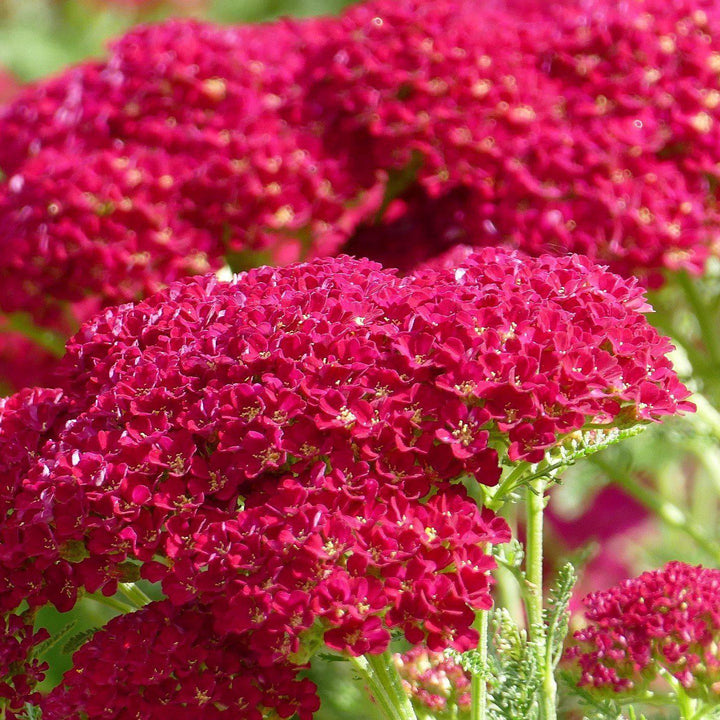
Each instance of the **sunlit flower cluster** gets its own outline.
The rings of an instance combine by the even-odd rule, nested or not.
[[[672,561],[662,569],[644,573],[605,591],[592,593],[584,601],[588,626],[574,634],[574,643],[567,652],[567,656],[580,670],[580,684],[620,692],[643,690],[656,679],[670,677],[678,681],[690,696],[716,698],[720,688],[720,658],[717,651],[720,638],[720,571]]]
[[[708,254],[717,251],[718,228],[715,201],[720,86],[716,67],[720,49],[720,14],[711,2],[560,3],[544,9],[455,1],[427,3],[409,1],[369,3],[350,10],[342,20],[348,33],[323,47],[323,75],[311,90],[318,122],[325,122],[330,142],[356,142],[367,162],[403,177],[407,190],[391,203],[381,224],[366,227],[347,247],[387,263],[399,262],[408,267],[455,244],[509,244],[531,252],[578,252],[607,263],[623,274],[638,274],[654,285],[662,268],[700,270]]]
[[[0,434],[7,480],[1,561],[14,580],[0,593],[4,608],[53,602],[62,610],[72,606],[79,588],[111,595],[140,561],[144,577],[159,581],[175,605],[201,599],[224,630],[244,637],[262,664],[289,657],[299,662],[319,638],[332,648],[354,654],[384,651],[395,627],[412,643],[426,642],[431,651],[475,645],[474,609],[490,607],[488,571],[495,565],[482,548],[509,539],[506,522],[477,507],[458,480],[465,478],[492,486],[501,474],[497,447],[513,461],[542,459],[544,452],[587,423],[618,425],[654,420],[687,407],[685,391],[665,355],[670,346],[644,319],[645,304],[639,287],[577,258],[528,258],[489,248],[457,268],[403,278],[370,262],[341,257],[276,269],[260,267],[224,284],[211,276],[175,285],[145,302],[109,310],[87,323],[69,343],[58,391],[27,391],[6,401]]]

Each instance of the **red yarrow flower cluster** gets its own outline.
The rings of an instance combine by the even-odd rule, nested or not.
[[[431,710],[432,716],[442,720],[446,718],[458,718],[465,719],[470,717],[471,695],[471,679],[469,674],[457,663],[445,654],[433,652],[423,647],[415,647],[406,653],[393,655],[395,664],[402,679],[404,688],[413,703],[422,711]]]
[[[546,9],[527,2],[518,7],[451,0],[429,4],[410,0],[388,2],[383,0],[354,7],[340,20],[346,32],[320,47],[322,61],[307,104],[331,144],[354,143],[366,162],[395,175],[405,188],[378,227],[372,225],[349,245],[355,253],[367,242],[370,255],[384,263],[442,252],[450,241],[477,245],[506,243],[529,252],[577,252],[607,263],[621,274],[640,274],[651,284],[659,282],[662,268],[700,270],[708,254],[717,252],[718,235],[714,185],[720,85],[715,67],[720,49],[720,15],[712,2],[562,3]],[[385,242],[399,226],[410,231],[399,236],[403,250]],[[428,204],[436,206],[436,217],[427,223]]]
[[[574,643],[565,654],[580,670],[579,684],[616,692],[639,691],[666,674],[676,679],[690,696],[717,701],[720,690],[720,660],[717,649],[720,638],[720,571],[673,561],[661,569],[645,573],[607,590],[590,594],[584,601],[588,626],[574,634]]]
[[[39,644],[50,636],[44,629],[34,633],[32,624],[20,615],[11,614],[4,616],[0,622],[0,714],[9,720],[14,720],[24,715],[25,703],[36,703],[40,697],[35,691],[36,685],[43,680],[47,665],[34,658],[33,653]]]
[[[0,271],[2,289],[0,303],[5,312],[31,312],[36,321],[57,327],[62,321],[66,304],[81,302],[90,294],[90,302],[78,307],[78,314],[90,313],[99,300],[115,303],[146,296],[162,288],[168,281],[219,267],[217,258],[208,258],[216,243],[212,235],[184,219],[176,203],[175,181],[180,171],[178,161],[163,151],[149,151],[139,148],[88,153],[80,164],[75,157],[49,148],[24,165],[23,174],[15,174],[0,192],[0,215],[4,216],[0,239],[9,256]],[[27,258],[39,260],[28,265]]]
[[[7,249],[0,271],[0,309],[7,312],[21,308],[45,324],[48,309],[89,296],[102,306],[142,298],[179,277],[219,268],[226,257],[234,267],[258,264],[258,257],[286,263],[312,252],[324,255],[337,249],[336,235],[344,238],[363,208],[357,173],[349,174],[343,159],[328,155],[315,129],[290,120],[302,91],[298,83],[307,46],[323,38],[314,21],[229,28],[194,22],[173,21],[134,30],[112,46],[107,61],[86,63],[28,89],[0,115],[0,129],[4,138],[0,164],[5,180],[0,191],[1,245]],[[81,320],[89,316],[86,307],[75,308]]]
[[[200,599],[217,618],[217,627],[244,637],[262,665],[289,657],[299,661],[318,638],[334,649],[355,654],[384,651],[393,628],[434,651],[452,647],[463,651],[477,642],[473,611],[490,607],[488,572],[495,566],[483,548],[510,539],[506,522],[477,508],[458,479],[493,485],[501,474],[497,447],[505,447],[511,461],[537,462],[547,450],[588,423],[614,425],[656,420],[690,406],[666,355],[671,346],[645,320],[646,305],[639,287],[577,258],[528,258],[490,248],[453,270],[430,271],[406,279],[371,262],[343,257],[276,269],[260,267],[224,284],[211,276],[176,285],[142,303],[109,310],[85,325],[69,343],[58,390],[27,391],[6,401],[0,434],[7,479],[0,559],[11,582],[0,587],[0,601],[8,610],[24,599],[34,606],[50,601],[63,610],[72,606],[79,588],[111,594],[138,560],[145,578],[159,581],[176,606]]]
[[[261,720],[269,716],[281,718],[297,717],[301,720],[310,720],[320,705],[313,682],[296,677],[300,669],[279,662],[270,667],[259,667],[242,642],[229,637],[221,638],[213,630],[211,616],[197,608],[175,608],[166,601],[152,604],[136,612],[114,618],[73,655],[73,668],[66,673],[61,684],[40,702],[43,720],[111,720],[137,716],[146,720],[164,720],[170,716],[179,720],[238,718],[245,720]]]
[[[136,29],[112,46],[107,61],[91,61],[24,90],[0,115],[0,168],[6,176],[0,196],[0,241],[7,250],[0,265],[0,309],[23,307],[45,323],[56,305],[89,295],[102,305],[136,298],[183,275],[218,268],[226,259],[235,268],[347,251],[409,268],[458,244],[516,246],[531,254],[579,252],[654,284],[663,268],[700,270],[707,256],[717,251],[716,183],[720,88],[716,68],[720,51],[720,14],[712,2],[563,3],[555,10],[531,2],[479,4],[473,0],[380,0],[355,6],[339,18],[232,27],[177,21]]]

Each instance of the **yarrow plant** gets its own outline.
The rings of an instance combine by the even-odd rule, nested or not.
[[[642,289],[577,257],[531,259],[509,251],[487,249],[456,268],[403,277],[369,261],[342,257],[276,269],[260,267],[225,283],[211,276],[174,285],[142,303],[106,311],[84,325],[69,343],[56,389],[24,391],[4,401],[0,431],[4,471],[0,604],[9,612],[25,601],[32,609],[49,602],[66,611],[82,592],[110,596],[137,576],[158,581],[175,608],[199,603],[221,641],[232,638],[262,667],[305,665],[322,646],[353,660],[388,716],[413,717],[387,651],[393,631],[434,651],[475,649],[483,632],[476,619],[491,606],[488,547],[511,539],[507,523],[494,514],[553,449],[574,443],[576,434],[636,426],[691,407],[666,355],[671,346],[646,322]],[[535,481],[532,523],[541,523],[544,482]],[[539,582],[530,613],[542,615]],[[541,551],[534,549],[532,572],[542,572]]]
[[[213,616],[195,607],[177,608],[165,601],[152,604],[132,614],[119,616],[98,632],[73,656],[74,668],[65,675],[62,684],[41,701],[42,716],[66,720],[73,718],[122,718],[130,716],[161,720],[169,712],[179,719],[244,717],[248,720],[261,720],[268,716],[269,708],[277,709],[277,716],[288,717],[297,712],[299,720],[309,720],[320,705],[311,681],[297,678],[297,668],[278,663],[261,668],[244,643],[231,637],[219,638],[213,629]]]
[[[346,252],[409,270],[457,245],[510,245],[531,254],[579,252],[656,287],[668,271],[700,272],[717,249],[715,199],[717,101],[718,10],[709,2],[697,2],[563,3],[555,10],[524,3],[380,0],[355,6],[339,17],[232,27],[178,20],[134,30],[111,46],[107,60],[87,62],[26,89],[0,114],[0,168],[5,178],[0,189],[0,241],[6,249],[0,268],[0,311],[22,314],[65,337],[98,307],[141,298],[181,276],[229,266],[236,270],[266,262],[283,264],[308,257]]]
[[[627,576],[636,572],[626,535],[614,538],[601,526],[610,509],[612,533],[647,516],[665,521],[674,557],[690,556],[677,534],[707,559],[720,563],[720,539],[711,528],[718,483],[720,296],[716,276],[720,13],[709,0],[562,2],[377,0],[353,6],[338,17],[237,26],[177,20],[135,28],[109,46],[108,54],[21,89],[0,111],[0,369],[3,385],[0,418],[0,720],[86,720],[238,717],[262,720],[350,717],[363,690],[384,720],[556,720],[559,711],[606,720],[635,720],[646,707],[674,705],[684,720],[713,717],[717,702],[716,571],[676,562],[588,598],[587,626],[578,630],[573,589],[597,584],[599,562]],[[550,489],[568,473],[574,525],[555,507],[548,515],[575,557],[544,553],[544,517]],[[79,613],[95,602],[119,614],[99,629],[45,633],[51,613]],[[639,443],[613,447],[652,425],[654,437],[683,453],[654,476],[642,464],[661,464]],[[659,421],[694,410],[689,388],[696,391],[697,419],[658,430]],[[74,656],[62,681],[53,665],[55,652]],[[617,481],[645,510],[598,479]],[[604,545],[595,555],[583,545],[592,534]]]

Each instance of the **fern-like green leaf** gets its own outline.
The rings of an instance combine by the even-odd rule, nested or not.
[[[97,632],[98,628],[92,627],[77,633],[67,640],[67,642],[62,646],[62,651],[67,654],[72,654],[76,651],[83,645]]]
[[[554,586],[550,590],[547,606],[544,612],[544,617],[547,630],[547,646],[550,657],[551,667],[556,668],[561,658],[569,625],[569,605],[572,593],[578,576],[574,566],[568,561],[560,570]]]
[[[67,639],[70,634],[75,628],[77,624],[77,620],[73,620],[62,628],[61,630],[36,646],[33,651],[33,658],[39,658]]]

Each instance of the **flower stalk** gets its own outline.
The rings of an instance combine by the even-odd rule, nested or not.
[[[479,662],[482,672],[473,672],[471,682],[471,720],[486,720],[487,706],[487,678],[485,675],[485,669],[487,665],[488,649],[488,611],[479,611],[477,619],[477,623],[479,632],[479,642],[478,644]]]
[[[541,717],[545,720],[556,720],[557,689],[551,657],[547,647],[548,640],[543,611],[543,516],[545,505],[546,482],[541,477],[528,487],[526,493],[526,528],[527,532],[526,551],[526,580],[527,584],[526,605],[529,638],[534,641],[538,655],[538,666],[543,674],[541,689]]]
[[[366,684],[371,695],[383,712],[387,720],[418,720],[412,704],[403,687],[401,679],[390,653],[387,651],[378,655],[369,654],[357,657],[351,657],[351,661],[356,670]]]

